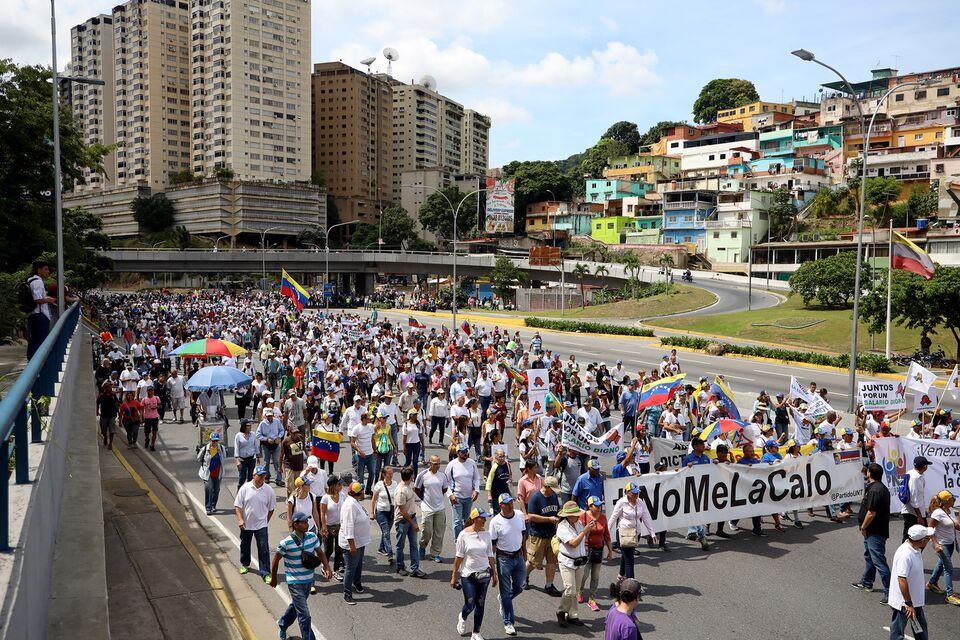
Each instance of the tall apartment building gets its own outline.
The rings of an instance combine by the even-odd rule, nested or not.
[[[117,149],[107,168],[107,179],[98,188],[144,184],[155,190],[168,187],[171,174],[183,172],[209,175],[219,168],[230,169],[240,180],[305,181],[310,177],[309,100],[310,0],[131,0],[112,9],[112,15],[94,17],[73,29],[71,70],[92,65],[108,84],[101,90],[113,100],[112,112],[94,113],[82,100],[89,100],[90,86],[74,92],[73,110],[88,139],[114,126]]]
[[[489,131],[491,124],[490,118],[471,109],[465,109],[461,136],[463,145],[462,157],[463,161],[462,171],[466,174],[485,174],[489,164]]]
[[[489,118],[470,110],[465,110],[463,105],[444,96],[427,84],[405,84],[393,79],[393,141],[393,160],[392,165],[393,199],[399,202],[402,198],[402,177],[405,172],[440,166],[454,174],[483,173],[487,170]],[[470,139],[465,145],[465,137]]]
[[[221,167],[231,169],[240,180],[307,181],[310,177],[310,0],[191,0],[191,168],[195,174],[209,174]]]
[[[312,78],[312,171],[321,176],[329,194],[334,196],[340,220],[376,223],[381,205],[392,200],[391,168],[393,155],[392,134],[392,88],[387,75],[365,73],[340,62],[315,63]]]
[[[117,148],[115,155],[116,187],[144,184],[152,188],[163,188],[167,183],[169,175],[190,167],[190,111],[189,78],[190,31],[188,2],[173,0],[132,0],[112,10],[115,70],[114,111]],[[85,131],[90,127],[89,122],[83,122]]]
[[[71,104],[74,120],[81,125],[84,143],[90,145],[98,142],[109,146],[116,142],[114,85],[115,81],[115,67],[113,19],[111,15],[100,14],[71,29],[71,61],[68,74],[75,77],[103,79],[104,85],[69,83],[65,86],[67,101]],[[84,170],[86,184],[76,186],[79,192],[113,187],[116,179],[116,157],[112,152],[104,161],[105,171],[103,175]]]

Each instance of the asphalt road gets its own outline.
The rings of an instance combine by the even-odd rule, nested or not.
[[[760,309],[774,306],[780,302],[782,298],[759,288],[765,281],[758,279],[754,283],[752,295],[746,285],[737,284],[716,280],[711,280],[706,277],[699,277],[700,271],[694,274],[692,283],[681,283],[690,286],[699,287],[717,295],[718,301],[713,305],[696,310],[675,315],[676,317],[685,316],[710,315],[748,310],[748,305],[753,309]]]
[[[807,529],[776,533],[768,520],[764,525],[771,537],[758,539],[743,531],[730,540],[714,539],[714,550],[706,553],[674,531],[668,536],[674,553],[638,549],[637,574],[649,590],[638,610],[644,638],[729,639],[765,639],[774,634],[789,638],[833,638],[853,640],[886,637],[891,611],[879,602],[881,593],[865,594],[849,586],[862,572],[862,540],[854,525],[836,525],[819,513],[812,521],[804,513]],[[320,582],[318,595],[310,598],[314,626],[326,640],[456,638],[455,621],[463,596],[449,587],[453,544],[452,529],[445,536],[442,564],[423,561],[427,579],[399,578],[375,551],[378,529],[373,523],[374,541],[364,565],[366,593],[357,596],[358,606],[349,608],[342,603],[340,585]],[[156,463],[180,483],[174,488],[183,494],[238,566],[237,528],[231,505],[236,491],[236,468],[228,463],[217,514],[207,518],[202,512],[203,489],[195,463],[196,428],[190,425],[163,424],[156,454],[139,449],[130,453]],[[681,363],[690,376],[725,374],[743,408],[748,407],[757,389],[785,390],[793,373],[804,383],[812,379],[831,389],[830,396],[838,407],[846,404],[845,375],[821,370],[680,352]],[[536,571],[530,580],[533,588],[516,599],[518,636],[545,640],[558,637],[602,638],[602,618],[611,601],[602,599],[600,614],[581,608],[586,628],[560,630],[555,621],[556,600],[543,593],[544,573]],[[581,361],[605,361],[611,366],[620,357],[631,372],[655,364],[664,350],[636,339],[544,333],[544,346],[566,355],[573,350]],[[957,610],[930,593],[927,614],[934,637],[955,635]],[[495,592],[488,596],[483,632],[485,638],[505,638],[497,611]],[[277,617],[283,609],[279,599],[251,573],[246,578]],[[275,516],[270,526],[271,546],[286,534],[286,519]],[[603,566],[601,586],[617,576],[616,560]],[[893,522],[894,536],[886,546],[891,560],[901,524]],[[928,573],[934,565],[930,548],[924,553]],[[427,326],[439,326],[440,318],[420,317]],[[405,323],[407,314],[393,313],[389,315]],[[447,456],[434,445],[428,452]],[[280,501],[286,496],[283,489],[277,488]],[[340,461],[337,472],[349,466]]]

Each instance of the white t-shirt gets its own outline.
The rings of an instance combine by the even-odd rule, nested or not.
[[[370,543],[370,516],[365,507],[352,496],[348,496],[341,507],[340,520],[340,529],[338,539],[339,546],[344,549],[349,549],[348,539],[353,539],[357,548],[364,547]]]
[[[37,275],[33,275],[28,280],[32,297],[34,301],[42,300],[48,296],[44,285],[43,279]],[[35,306],[31,313],[42,313],[50,319],[51,315],[49,304],[43,303]]]
[[[340,524],[340,512],[342,500],[336,500],[329,494],[324,494],[320,500],[322,506],[326,506],[326,523],[328,527]]]
[[[246,530],[252,531],[267,528],[269,512],[276,510],[276,495],[272,487],[267,482],[257,489],[253,481],[248,481],[240,488],[236,496],[234,506],[240,508],[242,512]]]
[[[571,569],[575,568],[574,559],[582,557],[586,555],[585,546],[586,535],[576,546],[568,543],[583,531],[584,525],[577,521],[575,525],[571,525],[565,518],[559,524],[557,528],[557,536],[560,542],[560,551],[558,559],[559,564]]]
[[[920,550],[913,548],[908,539],[895,552],[891,569],[891,576],[888,603],[890,607],[897,611],[901,610],[905,601],[900,589],[898,578],[902,577],[906,578],[914,607],[923,607],[925,603],[925,581],[922,555]]]
[[[351,429],[349,436],[357,439],[357,445],[362,453],[366,456],[373,455],[373,449],[372,438],[374,431],[374,425],[369,422],[365,424],[362,423],[358,424]]]
[[[504,517],[502,513],[495,516],[491,519],[489,529],[491,541],[496,541],[498,550],[509,552],[515,552],[520,550],[526,528],[525,522],[522,514],[515,510],[513,517],[509,518]]]
[[[414,422],[406,422],[401,428],[402,433],[404,438],[404,442],[412,444],[420,442],[420,428],[418,423]]]
[[[317,530],[317,524],[314,520],[313,515],[313,496],[308,492],[307,498],[300,498],[295,494],[291,494],[287,500],[287,502],[293,504],[293,513],[302,512],[308,516],[309,530]]]
[[[953,518],[941,508],[937,508],[931,513],[929,517],[936,521],[935,532],[935,538],[941,545],[946,544],[954,544],[956,540],[956,530]]]
[[[490,534],[488,531],[474,532],[463,530],[457,538],[456,543],[456,557],[461,558],[460,575],[465,576],[480,571],[489,570],[490,566],[488,558],[494,557]]]
[[[385,485],[382,480],[374,484],[373,491],[379,495],[375,506],[378,512],[392,511],[392,500],[397,487],[397,483],[394,479],[389,485]]]

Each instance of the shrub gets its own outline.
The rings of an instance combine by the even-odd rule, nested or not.
[[[549,329],[572,332],[590,333],[644,337],[654,337],[653,330],[626,326],[581,321],[551,320],[534,317],[527,317],[524,321],[526,327]]]
[[[849,354],[832,355],[813,352],[805,352],[753,345],[737,345],[712,342],[702,338],[680,337],[661,337],[661,345],[681,347],[706,351],[712,355],[719,355],[726,353],[766,358],[789,362],[797,362],[848,369],[850,362]],[[890,362],[886,357],[875,354],[857,354],[857,368],[872,373],[886,373],[891,372]]]

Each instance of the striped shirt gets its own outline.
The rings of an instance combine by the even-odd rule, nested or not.
[[[315,552],[319,549],[320,545],[317,535],[312,532],[307,531],[302,542],[293,535],[286,537],[278,544],[277,554],[283,557],[286,580],[287,584],[299,584],[312,583],[314,579],[314,570],[304,568],[301,558],[301,552],[305,550]]]

